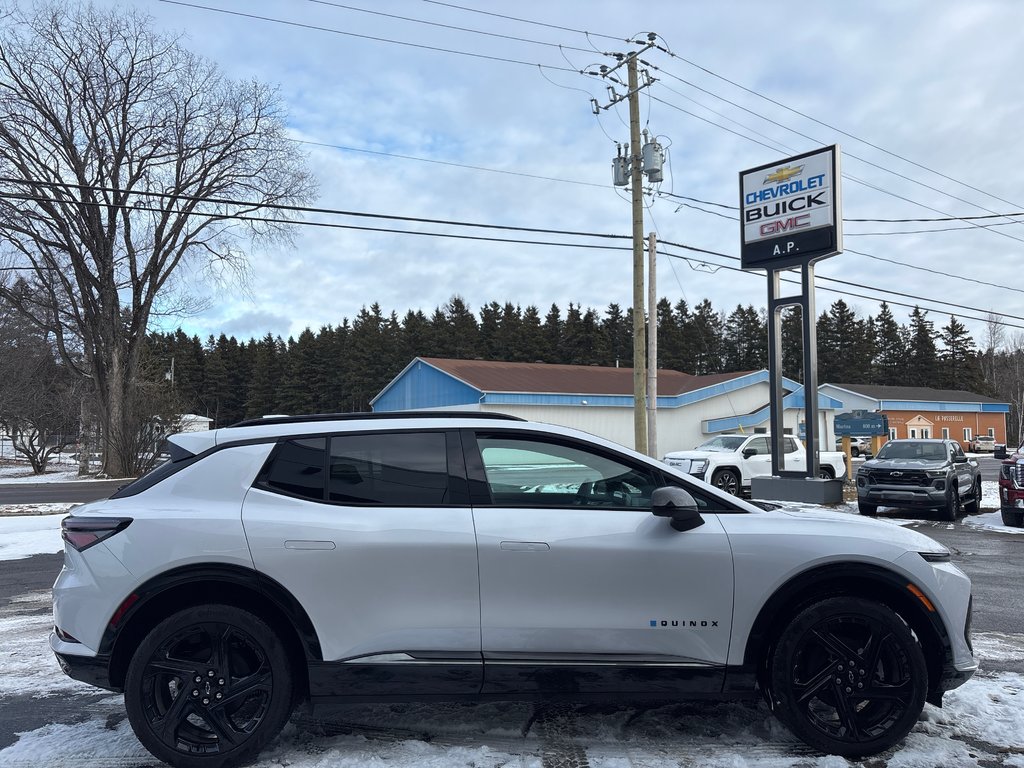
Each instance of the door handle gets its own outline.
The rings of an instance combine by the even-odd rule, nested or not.
[[[506,551],[546,551],[550,550],[549,544],[542,542],[516,541],[502,541],[500,544],[500,549]]]

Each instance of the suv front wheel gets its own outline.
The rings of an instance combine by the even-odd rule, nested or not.
[[[836,597],[819,602],[800,612],[782,632],[769,665],[776,713],[795,735],[822,752],[853,758],[874,754],[895,745],[911,730],[923,708],[928,680],[923,651],[905,623],[887,606],[855,597]]]
[[[293,679],[287,655],[279,636],[262,620],[248,611],[229,605],[205,605],[183,609],[161,622],[144,637],[130,662],[125,683],[125,702],[129,720],[137,737],[154,756],[178,768],[225,768],[253,758],[282,729],[293,707]]]

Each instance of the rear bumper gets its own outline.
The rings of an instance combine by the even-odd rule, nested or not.
[[[123,692],[122,688],[111,685],[109,672],[110,656],[104,655],[87,656],[68,652],[68,647],[74,645],[60,640],[52,631],[49,640],[51,648],[62,671],[71,678],[97,687],[117,693]]]

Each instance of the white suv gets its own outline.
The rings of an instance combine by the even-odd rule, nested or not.
[[[139,739],[156,757],[176,766],[225,766],[250,760],[279,732],[297,703],[307,700],[316,711],[340,700],[394,699],[400,697],[503,699],[551,696],[629,700],[762,695],[792,732],[822,752],[860,758],[886,749],[907,735],[927,701],[940,705],[943,693],[967,680],[977,667],[970,644],[971,588],[945,548],[921,534],[889,524],[825,510],[788,511],[749,504],[643,455],[578,431],[494,415],[437,412],[268,419],[170,438],[171,460],[104,501],[77,507],[63,523],[66,562],[54,586],[54,629],[49,642],[66,674],[125,695],[126,712]]]

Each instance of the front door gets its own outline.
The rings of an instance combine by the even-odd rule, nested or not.
[[[481,629],[486,692],[515,693],[543,690],[582,693],[661,690],[668,694],[695,690],[720,691],[729,644],[733,591],[732,563],[730,545],[716,514],[704,515],[705,524],[687,532],[674,531],[667,518],[655,517],[650,510],[651,492],[664,482],[657,466],[576,441],[514,431],[480,430],[466,438],[468,474],[479,481],[474,508],[480,567]]]

